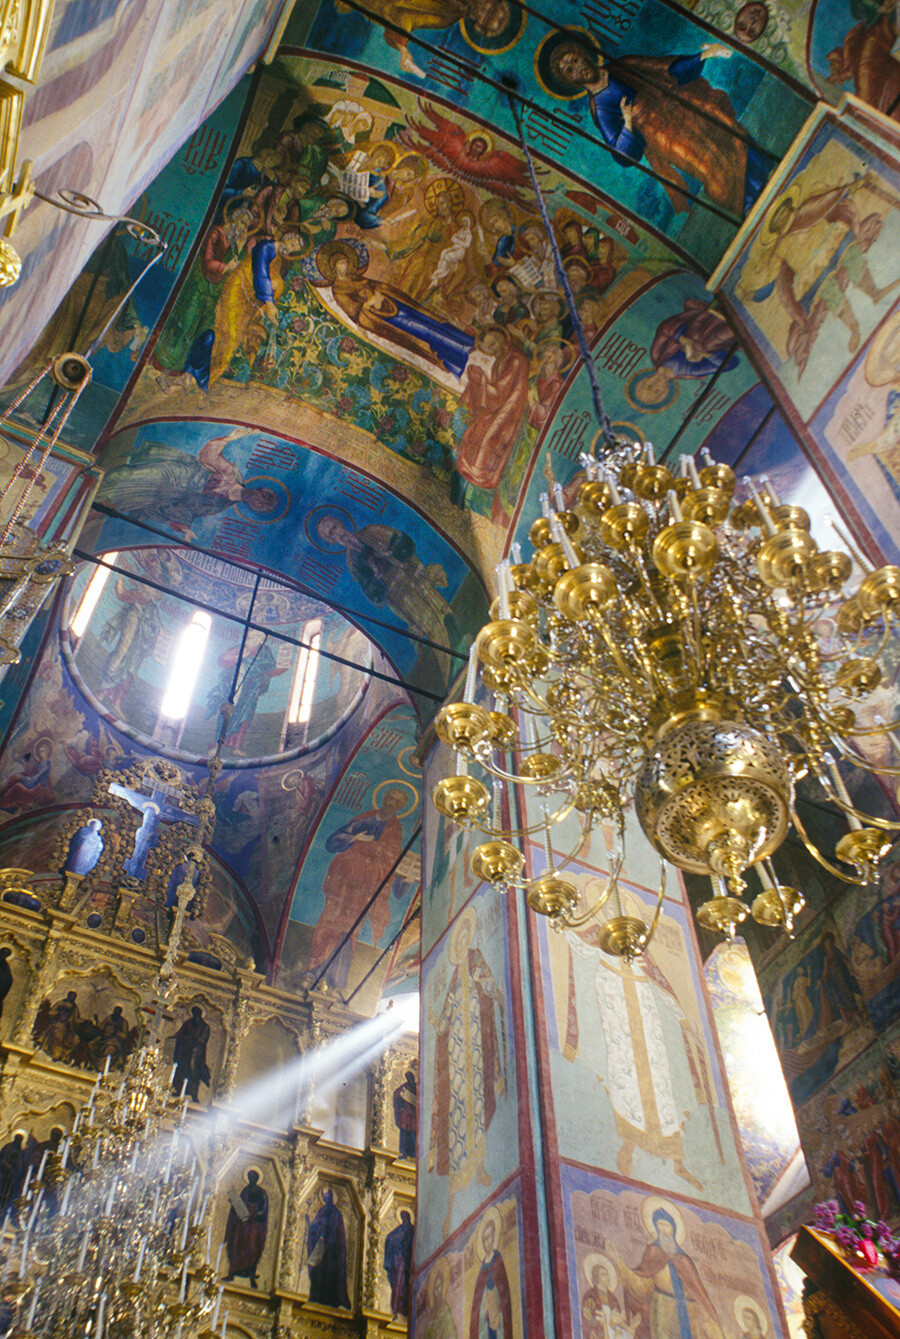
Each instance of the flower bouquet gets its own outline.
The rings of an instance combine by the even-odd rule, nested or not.
[[[869,1218],[866,1205],[860,1201],[854,1201],[851,1212],[843,1212],[835,1199],[817,1205],[814,1211],[814,1225],[819,1231],[830,1233],[853,1258],[855,1262],[871,1268],[879,1264],[879,1251],[883,1254],[892,1272],[900,1266],[900,1242],[895,1240],[891,1231],[883,1220],[874,1221]]]

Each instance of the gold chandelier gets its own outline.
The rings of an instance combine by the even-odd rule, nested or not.
[[[433,801],[442,815],[488,836],[470,855],[473,876],[501,888],[524,887],[530,906],[558,925],[584,925],[609,904],[597,941],[609,953],[630,959],[648,944],[660,912],[667,862],[712,881],[712,895],[696,912],[700,924],[730,937],[749,911],[759,923],[791,930],[803,896],[779,882],[770,860],[792,825],[806,847],[831,873],[856,884],[870,881],[900,826],[854,807],[837,763],[897,777],[900,769],[877,766],[864,754],[876,736],[894,745],[899,724],[863,712],[884,677],[880,663],[900,616],[900,567],[868,568],[854,593],[843,595],[854,565],[843,551],[820,551],[810,534],[809,515],[748,480],[738,502],[732,469],[709,459],[699,473],[693,458],[683,457],[680,478],[654,460],[652,447],[613,438],[602,461],[583,455],[586,478],[569,509],[557,484],[530,530],[533,559],[501,563],[491,616],[473,645],[463,700],[443,707],[435,723],[440,739],[457,752],[457,774],[437,783]],[[662,859],[657,908],[650,924],[623,913],[617,883],[625,852],[625,813],[632,805],[641,828]],[[602,823],[615,829],[609,879],[597,904],[585,908],[576,886],[559,872],[577,856],[593,826]],[[830,856],[813,845],[795,808],[795,782],[809,773],[850,825]],[[581,829],[568,856],[555,857],[550,840],[554,825],[574,817]],[[525,877],[524,844],[543,838],[548,866],[538,878]],[[753,865],[763,888],[748,907],[744,874]],[[493,778],[492,791],[470,766]],[[476,689],[479,663],[484,693]]]

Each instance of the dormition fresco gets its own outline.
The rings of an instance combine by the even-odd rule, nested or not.
[[[686,911],[681,903],[667,898],[656,933],[647,951],[630,965],[601,952],[596,945],[596,930],[558,932],[538,925],[546,1019],[550,1083],[554,1093],[555,1142],[560,1156],[599,1166],[614,1166],[620,1174],[715,1203],[749,1207],[744,1176],[735,1148],[710,1017],[707,1012]],[[636,915],[649,924],[653,903],[652,894],[619,880],[624,915]],[[607,883],[604,873],[576,862],[569,872],[591,904]],[[652,1074],[652,1085],[638,1084],[638,1074]],[[589,1124],[582,1117],[586,1109],[593,1113]]]
[[[237,49],[231,0],[168,0],[160,5],[112,0],[86,6],[78,0],[55,3],[50,37],[36,89],[27,95],[19,158],[32,160],[39,188],[51,196],[58,187],[72,187],[97,199],[108,214],[125,213],[146,184],[159,174],[178,143],[214,111],[264,49],[275,20],[272,1],[254,6],[259,22]],[[35,202],[24,214],[17,230],[16,245],[23,257],[23,274],[16,286],[2,292],[4,316],[0,360],[4,380],[25,354],[35,322],[19,319],[26,312],[40,324],[50,318],[59,294],[67,291],[83,266],[85,254],[103,238],[103,223],[77,223],[53,207]]]
[[[172,420],[151,422],[116,434],[103,458],[107,472],[98,499],[137,522],[108,519],[92,539],[97,552],[141,542],[141,522],[229,557],[281,572],[345,612],[384,652],[397,674],[414,685],[429,685],[420,695],[422,712],[428,715],[464,663],[463,646],[487,613],[480,584],[459,553],[410,506],[374,480],[290,440],[223,423]]]
[[[793,1112],[746,944],[740,939],[718,945],[703,966],[732,1102],[750,1175],[759,1204],[764,1206],[793,1158],[799,1153],[799,1141]]]
[[[479,78],[511,77],[528,101],[526,131],[534,148],[547,149],[560,161],[579,159],[585,180],[598,182],[628,209],[661,230],[703,266],[711,267],[803,120],[807,102],[732,45],[715,42],[685,15],[654,0],[621,5],[614,13],[599,5],[563,5],[554,12],[555,24],[571,24],[569,33],[512,3],[448,4],[440,0],[422,8],[372,0],[363,8],[395,29],[324,0],[308,43],[403,77],[412,87],[438,93],[511,134],[515,126],[504,96]],[[679,97],[679,134],[672,137],[663,131],[664,97]],[[448,151],[467,172],[478,175],[478,155],[462,143]],[[702,208],[710,201],[725,217]]]
[[[418,1222],[416,1260],[426,1260],[512,1173],[520,1162],[517,1114],[517,1065],[514,1057],[507,910],[504,900],[491,889],[476,893],[447,933],[422,963],[422,1011],[428,1025],[422,1032],[420,1061],[419,1192],[432,1211]]]
[[[736,251],[729,254],[712,280],[728,303],[738,327],[754,345],[771,384],[780,388],[782,399],[797,425],[807,425],[895,304],[897,284],[892,264],[900,231],[900,177],[896,145],[889,151],[887,139],[862,151],[853,134],[857,126],[870,133],[873,117],[851,102],[838,113],[820,110],[811,120],[758,207],[753,226],[743,235]],[[813,428],[814,442],[822,435]]]
[[[569,1303],[579,1339],[640,1334],[648,1339],[687,1339],[695,1334],[720,1339],[734,1335],[764,1336],[777,1339],[784,1333],[780,1301],[771,1269],[769,1248],[755,1222],[686,1203],[682,1198],[632,1188],[588,1170],[563,1164],[561,1169],[568,1255]]]
[[[518,1193],[505,1194],[484,1208],[462,1236],[417,1274],[414,1295],[415,1332],[425,1339],[450,1339],[454,1336],[493,1334],[504,1339],[522,1339],[526,1332],[523,1322],[522,1301],[526,1281],[521,1249],[522,1211]],[[533,1255],[528,1262],[529,1269],[535,1264]],[[510,1188],[517,1193],[518,1185]]]
[[[71,673],[87,698],[124,732],[173,756],[201,762],[215,747],[222,725],[221,709],[235,687],[234,705],[223,739],[222,758],[229,764],[245,766],[311,751],[342,727],[359,706],[369,683],[374,651],[363,634],[328,606],[272,580],[261,582],[254,597],[254,579],[248,572],[182,548],[147,548],[119,554],[115,563],[125,572],[110,573],[85,632],[76,640],[68,629],[96,569],[85,563],[71,585],[63,612],[63,647]],[[162,700],[169,684],[171,656],[195,612],[192,597],[230,617],[210,615],[211,625],[187,714],[179,725],[162,714]],[[308,671],[310,678],[305,722],[292,721],[297,714]],[[316,638],[323,654],[316,653],[312,668],[298,641],[309,647]],[[249,631],[242,651],[243,618],[250,617],[257,626]],[[151,582],[165,585],[170,593],[159,591]]]
[[[334,991],[347,992],[353,962],[371,964],[401,931],[421,879],[418,845],[403,855],[421,822],[421,774],[409,758],[416,741],[417,721],[410,707],[403,705],[384,715],[360,744],[321,810],[295,872],[293,898],[284,932],[281,983],[286,988],[299,986],[296,963],[302,963]],[[346,935],[371,901],[372,905],[347,939]],[[371,947],[354,954],[357,943]],[[364,974],[353,967],[355,979]]]
[[[244,81],[187,142],[143,192],[132,208],[132,216],[156,229],[168,248],[147,272],[119,314],[111,321],[113,312],[154,251],[120,224],[105,237],[97,226],[96,249],[28,353],[5,380],[2,404],[10,403],[57,354],[73,348],[84,352],[112,321],[91,359],[93,377],[88,390],[79,400],[66,425],[65,440],[71,446],[90,452],[135,370],[147,337],[161,314],[177,277],[189,257],[195,233],[201,228],[230,146],[234,125],[246,99],[250,81]],[[12,421],[25,433],[33,432],[58,394],[46,380],[24,402]]]
[[[181,282],[121,422],[153,417],[248,417],[384,478],[423,508],[463,549],[490,554],[498,548],[528,461],[578,360],[531,187],[507,185],[505,174],[522,172],[521,154],[511,145],[491,151],[492,172],[474,176],[445,159],[440,137],[463,133],[458,114],[395,83],[320,61],[283,56],[261,83],[196,257]],[[648,278],[678,263],[666,245],[572,178],[542,167],[542,179],[569,278],[591,338]],[[475,143],[488,133],[473,120],[464,131]]]

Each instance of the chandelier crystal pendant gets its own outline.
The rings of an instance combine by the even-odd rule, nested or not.
[[[560,926],[584,925],[611,902],[614,912],[599,927],[600,947],[628,959],[647,946],[662,904],[666,862],[712,881],[712,896],[697,911],[698,922],[729,937],[748,914],[764,925],[791,930],[803,896],[779,882],[770,860],[792,827],[823,867],[848,882],[867,883],[889,850],[900,825],[856,809],[846,789],[837,761],[883,776],[900,776],[900,769],[874,764],[865,754],[876,736],[887,747],[900,746],[899,722],[885,723],[873,710],[871,697],[884,679],[879,659],[891,644],[900,611],[900,566],[872,569],[855,553],[864,575],[854,593],[843,594],[854,567],[846,552],[818,550],[805,512],[745,479],[746,497],[736,503],[734,472],[708,457],[699,473],[692,457],[682,457],[679,477],[654,460],[652,448],[614,438],[602,461],[582,455],[586,478],[569,507],[555,484],[529,532],[534,557],[522,563],[517,546],[498,568],[498,596],[472,648],[463,700],[444,706],[435,723],[439,738],[457,752],[458,774],[438,782],[433,801],[444,816],[489,836],[470,856],[474,876],[501,889],[524,886],[530,906]],[[651,925],[623,913],[616,880],[624,858],[625,812],[632,806],[643,831],[662,859],[662,878]],[[578,888],[560,874],[599,822],[615,830],[609,880],[595,905],[584,908]],[[830,855],[814,846],[795,810],[795,781],[809,773],[850,825]],[[567,857],[554,855],[550,832],[570,815],[579,819],[580,835]],[[534,880],[524,878],[527,839],[544,841],[547,870]],[[748,907],[744,874],[752,865],[763,889]],[[475,701],[478,665],[493,711]],[[472,761],[493,780],[493,791],[468,768]],[[504,826],[504,787],[511,802],[512,826]]]

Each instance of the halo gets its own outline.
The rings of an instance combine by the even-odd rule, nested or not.
[[[291,505],[291,495],[286,485],[280,480],[272,476],[260,475],[244,477],[243,486],[252,490],[257,485],[270,487],[273,492],[282,492],[283,504],[281,510],[276,510],[271,513],[256,513],[245,502],[241,501],[236,504],[236,509],[243,519],[250,520],[259,525],[271,524],[283,518],[289,510]]]
[[[880,387],[897,381],[900,376],[900,368],[887,363],[884,356],[886,347],[900,329],[900,312],[897,312],[884,323],[875,336],[866,357],[864,371],[866,381],[873,387]]]
[[[483,341],[489,333],[499,333],[502,337],[506,346],[509,346],[511,337],[508,330],[503,326],[496,324],[487,324],[481,331],[477,339],[477,347],[484,352]]]
[[[533,366],[538,363],[543,352],[550,347],[562,350],[565,356],[559,370],[561,374],[567,373],[573,365],[578,355],[578,351],[571,341],[547,337],[536,345],[532,356]]]
[[[350,238],[342,238],[320,244],[310,258],[306,257],[303,262],[304,274],[310,277],[307,267],[320,277],[312,277],[311,281],[319,286],[330,286],[334,279],[333,258],[339,255],[345,256],[355,268],[357,274],[363,273],[367,267],[369,259],[368,251],[362,243]]]
[[[398,764],[403,772],[407,775],[419,778],[423,775],[421,766],[416,770],[407,766],[404,760],[408,754],[412,762],[411,755],[414,753],[415,747],[411,745],[401,750],[397,758]]]
[[[399,155],[396,145],[386,140],[381,140],[370,149],[369,154],[369,158],[377,150],[387,150],[390,155],[390,162],[384,171],[390,171],[392,167],[396,165]]]
[[[653,1224],[652,1220],[655,1213],[662,1209],[671,1216],[675,1224],[675,1240],[679,1246],[683,1245],[686,1234],[685,1224],[680,1212],[672,1202],[659,1196],[651,1195],[646,1198],[641,1208],[641,1216],[644,1227],[649,1237],[656,1238],[657,1230]]]
[[[745,1294],[740,1294],[733,1301],[733,1312],[739,1327],[743,1331],[743,1312],[749,1310],[754,1314],[758,1322],[761,1333],[765,1336],[768,1331],[769,1317],[757,1301]]]
[[[445,1256],[438,1259],[430,1272],[426,1286],[428,1305],[434,1307],[434,1285],[439,1277],[443,1280],[443,1295],[446,1299],[449,1280],[449,1261]]]
[[[549,95],[560,100],[573,101],[586,95],[584,87],[573,90],[572,86],[560,83],[551,70],[551,60],[554,53],[561,44],[574,40],[579,41],[583,47],[595,51],[600,65],[604,62],[603,54],[595,37],[590,31],[579,26],[569,26],[550,33],[537,47],[534,58],[534,72],[538,82]]]
[[[434,218],[436,211],[436,203],[439,198],[446,195],[450,196],[453,209],[457,213],[464,208],[466,201],[466,196],[464,188],[455,178],[448,176],[442,176],[429,183],[424,192],[424,205],[429,214]]]
[[[460,915],[454,925],[449,942],[448,955],[453,965],[458,965],[459,961],[458,952],[458,939],[462,926],[467,923],[470,927],[473,941],[477,933],[477,916],[474,909],[470,904]]]
[[[345,552],[341,546],[326,546],[317,535],[316,528],[320,513],[331,515],[343,520],[349,530],[355,532],[355,522],[352,516],[343,508],[327,504],[323,504],[311,509],[304,521],[304,530],[307,538],[312,546],[320,552],[332,554]]]
[[[513,0],[509,0],[510,21],[504,29],[493,37],[489,37],[477,31],[469,18],[463,18],[460,22],[460,31],[464,39],[477,53],[496,55],[509,50],[518,43],[524,31],[526,23],[526,14]]]
[[[31,747],[31,752],[35,753],[40,745],[45,744],[50,744],[50,752],[48,756],[52,756],[55,746],[55,742],[51,736],[47,734],[43,734],[35,739]]]
[[[618,1273],[612,1262],[606,1254],[595,1252],[586,1257],[583,1263],[583,1272],[589,1286],[593,1286],[593,1273],[598,1265],[603,1265],[607,1271],[612,1283],[612,1291],[618,1287]]]
[[[500,1213],[496,1206],[491,1206],[482,1216],[475,1229],[475,1242],[476,1252],[479,1258],[483,1263],[487,1263],[487,1256],[484,1250],[482,1241],[485,1229],[489,1224],[493,1223],[495,1231],[495,1250],[499,1248],[499,1244],[501,1237],[501,1224]]]
[[[372,795],[373,808],[377,806],[379,792],[386,788],[405,789],[413,796],[413,800],[409,807],[396,815],[398,819],[406,817],[416,809],[420,802],[420,796],[418,790],[409,783],[398,778],[381,782],[375,788]]]
[[[795,187],[790,187],[777,197],[768,210],[764,222],[759,230],[758,237],[761,245],[766,246],[771,245],[778,241],[787,225],[786,223],[780,228],[775,228],[773,224],[774,216],[785,203],[789,204],[793,213],[800,202],[798,198],[799,189]]]
[[[623,436],[637,442],[642,446],[646,444],[646,439],[642,431],[633,423],[629,421],[613,421],[610,426],[616,436]],[[587,449],[589,454],[593,454],[599,446],[602,452],[603,438],[603,432],[600,428],[592,437]]]
[[[641,402],[635,394],[635,387],[638,382],[653,374],[657,369],[642,369],[631,378],[625,389],[625,396],[631,406],[643,414],[655,414],[663,411],[671,405],[677,399],[680,389],[678,378],[674,378],[669,381],[665,397],[657,404],[649,405]]]
[[[295,768],[284,775],[281,780],[281,787],[284,791],[289,792],[299,789],[299,783],[306,779],[306,774],[302,768]]]
[[[481,130],[475,130],[465,138],[467,150],[471,151],[471,146],[474,141],[479,140],[484,142],[486,146],[486,152],[492,152],[495,146],[492,136],[486,132]]]

